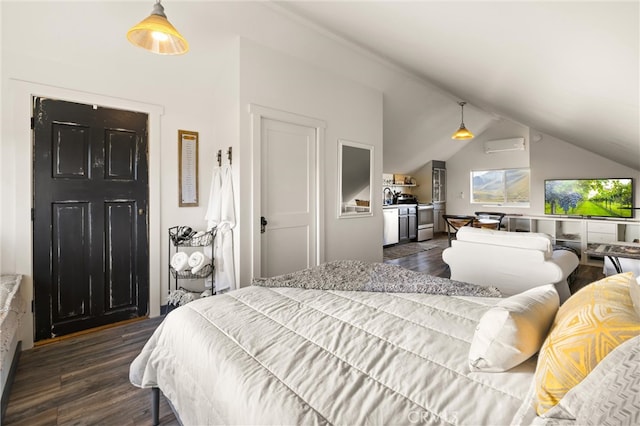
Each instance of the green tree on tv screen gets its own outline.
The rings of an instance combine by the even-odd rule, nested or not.
[[[570,215],[611,217],[631,217],[632,179],[580,179],[578,180],[551,180],[545,182],[545,214],[565,215]]]

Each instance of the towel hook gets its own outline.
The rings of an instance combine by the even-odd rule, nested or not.
[[[217,160],[219,167],[221,167],[222,161],[222,152],[223,151],[219,150],[217,152]]]
[[[229,147],[227,153],[228,155],[229,165],[233,164],[232,163],[232,147]]]

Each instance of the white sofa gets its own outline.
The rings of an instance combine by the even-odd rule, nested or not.
[[[542,233],[529,233],[511,232],[468,227],[464,227],[457,231],[457,239],[452,242],[452,246],[443,251],[443,261],[449,265],[451,272],[451,279],[481,285],[497,287],[504,296],[510,296],[541,285],[555,284],[562,304],[570,295],[567,277],[578,267],[579,261],[577,254],[567,250],[553,250],[552,238]]]

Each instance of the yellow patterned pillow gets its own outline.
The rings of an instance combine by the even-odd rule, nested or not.
[[[541,415],[557,404],[568,391],[583,380],[608,353],[625,341],[640,334],[640,318],[634,309],[629,291],[631,282],[635,281],[633,273],[629,272],[608,277],[588,285],[569,298],[559,309],[549,334],[540,351],[535,375],[537,403],[536,412]]]

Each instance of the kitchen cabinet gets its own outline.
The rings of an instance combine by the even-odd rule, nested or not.
[[[446,200],[446,163],[443,161],[434,160],[428,162],[414,173],[415,180],[421,184],[413,192],[421,203],[444,203]]]
[[[443,232],[447,232],[446,225],[443,215],[444,216],[446,212],[445,207],[445,203],[438,203],[434,205],[434,230],[433,228],[434,233]]]
[[[387,245],[399,243],[406,243],[412,241],[416,241],[418,236],[417,215],[417,205],[411,204],[409,205],[401,205],[385,206],[383,209],[383,245]]]
[[[417,214],[413,214],[408,216],[408,236],[409,240],[416,240],[417,238]]]
[[[417,205],[410,205],[404,206],[400,205],[398,208],[398,215],[399,243],[405,243],[417,239]]]
[[[399,215],[398,221],[399,229],[399,242],[401,243],[405,243],[410,241],[409,238],[409,231],[408,224],[409,220],[407,215]]]
[[[444,167],[444,162],[437,162],[442,163],[442,167],[433,167],[432,172],[432,203],[446,202],[446,170]]]
[[[433,203],[434,209],[434,222],[433,233],[439,233],[446,232],[446,226],[443,217],[446,211],[445,205],[446,197],[446,163],[443,161],[434,160],[428,162],[413,175],[421,185],[413,192],[420,203]]]

